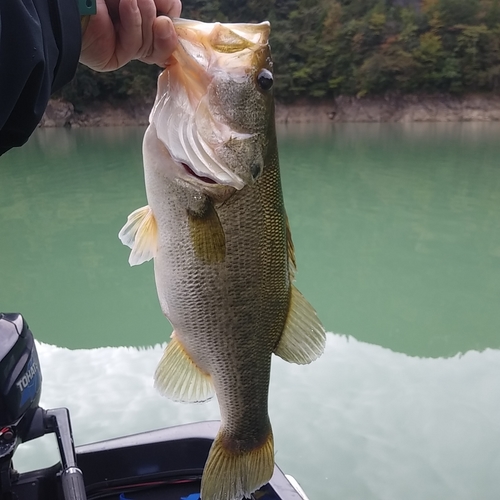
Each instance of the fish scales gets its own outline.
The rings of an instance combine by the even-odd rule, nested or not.
[[[265,417],[267,425],[267,388],[269,377],[271,354],[279,341],[287,314],[290,291],[286,250],[286,235],[283,202],[274,202],[275,197],[281,198],[278,168],[271,164],[252,188],[244,188],[224,204],[216,209],[227,240],[225,262],[210,264],[200,261],[193,246],[186,212],[178,209],[179,204],[175,202],[177,187],[174,183],[169,184],[170,189],[161,196],[152,195],[149,204],[154,213],[158,213],[159,243],[155,266],[155,278],[163,309],[170,311],[169,318],[175,326],[176,333],[197,366],[211,374],[217,393],[223,392],[227,396],[220,401],[222,418],[229,433],[238,437],[242,445],[245,437],[252,436],[251,440],[267,438],[268,428],[264,429],[265,435],[256,438],[250,431],[264,426],[258,421]],[[249,385],[241,382],[250,377],[263,383]],[[147,193],[154,193],[155,182],[150,187],[146,176]],[[228,365],[234,367],[230,373],[227,369]],[[259,412],[252,412],[254,406]]]
[[[148,205],[132,213],[120,234],[121,240],[133,249],[129,260],[133,266],[153,257],[156,286],[162,310],[175,329],[155,374],[155,385],[164,394],[179,401],[203,401],[216,393],[221,413],[221,428],[211,448],[203,474],[201,495],[203,500],[240,500],[267,482],[272,475],[274,464],[273,438],[268,412],[268,393],[272,353],[290,362],[307,363],[317,358],[324,349],[325,333],[313,309],[292,284],[295,266],[292,243],[282,196],[272,97],[272,66],[268,43],[269,23],[241,25],[208,24],[184,20],[175,20],[180,46],[159,79],[157,97],[143,143],[145,182]]]

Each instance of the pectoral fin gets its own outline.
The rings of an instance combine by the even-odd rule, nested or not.
[[[156,255],[158,237],[156,220],[150,206],[146,206],[136,210],[129,215],[126,223],[119,233],[119,237],[122,243],[132,249],[129,259],[130,266],[138,265],[150,260]]]
[[[315,360],[323,353],[326,340],[326,336],[325,331],[314,310],[307,300],[303,296],[296,287],[292,285],[291,292],[290,306],[284,330],[279,343],[274,352],[286,361],[298,364],[307,364]]]
[[[207,200],[202,213],[195,213],[188,210],[188,218],[191,238],[196,255],[201,260],[207,263],[212,263],[223,262],[225,258],[226,247],[224,231],[217,213],[211,201]]]
[[[184,346],[180,342],[174,332],[171,339],[166,348],[155,373],[154,380],[155,387],[162,395],[166,396],[175,401],[190,402],[203,402],[213,397],[214,393],[213,385],[209,374],[205,373],[198,367],[185,350]]]

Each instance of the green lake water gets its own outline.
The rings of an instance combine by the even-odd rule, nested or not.
[[[297,478],[311,499],[497,500],[500,483],[500,124],[467,123],[463,124],[358,124],[281,127],[279,133],[284,195],[295,245],[298,265],[297,285],[315,307],[329,332],[325,356],[308,367],[299,367],[274,359],[269,408],[275,434],[277,463]],[[183,405],[164,400],[152,390],[152,374],[172,329],[159,310],[150,263],[130,269],[127,250],[116,237],[128,214],[145,203],[141,157],[142,128],[76,129],[39,129],[26,146],[0,157],[0,310],[23,312],[37,338],[44,380],[42,403],[45,407],[67,406],[71,410],[76,444],[180,423],[218,418],[217,404]],[[46,438],[20,447],[16,464],[21,470],[55,461],[54,443]]]

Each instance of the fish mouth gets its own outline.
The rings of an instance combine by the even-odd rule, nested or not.
[[[183,162],[181,162],[181,164],[185,171],[191,176],[205,183],[213,185],[218,185],[218,182],[211,178],[210,177],[198,175],[190,166]]]

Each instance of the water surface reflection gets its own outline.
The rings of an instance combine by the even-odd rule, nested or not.
[[[270,412],[276,439],[276,460],[284,470],[297,478],[312,499],[335,498],[402,500],[454,500],[465,499],[497,500],[500,489],[500,424],[500,351],[491,349],[448,358],[423,359],[406,355],[340,335],[329,334],[325,356],[305,367],[295,366],[274,358],[270,395]],[[76,444],[192,421],[219,418],[216,402],[194,405],[175,403],[161,397],[152,388],[152,372],[162,353],[160,345],[149,349],[125,348],[103,348],[87,350],[71,350],[38,343],[44,381],[41,404],[46,407],[68,406],[72,415]],[[19,451],[16,465],[24,470],[55,458],[55,443],[45,438],[42,443],[26,443]]]

